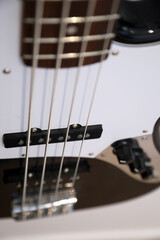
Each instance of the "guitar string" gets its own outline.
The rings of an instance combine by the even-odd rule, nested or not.
[[[65,101],[67,90],[69,75],[69,71],[67,67],[66,71],[67,71],[65,75],[64,82],[66,82],[62,85],[64,85],[63,94],[61,95],[63,95],[60,114],[59,124],[59,128],[61,128],[62,125],[63,113],[65,105]],[[54,151],[54,156],[55,156],[57,155],[58,143],[56,143]]]
[[[44,128],[43,127],[44,117],[45,114],[44,113],[46,100],[47,88],[48,80],[47,82],[48,76],[47,78],[48,74],[48,69],[46,69],[45,72],[43,80],[44,81],[43,84],[43,92],[41,100],[41,107],[40,122],[40,129]],[[38,145],[37,150],[37,157],[40,157],[40,153],[41,145]]]
[[[78,120],[79,124],[81,121],[81,117],[83,109],[83,108],[85,101],[88,89],[89,82],[90,76],[89,78],[90,72],[90,67],[88,67],[87,70],[87,72],[84,86],[82,100],[81,104],[80,109]],[[73,156],[74,151],[76,143],[75,140],[72,147],[71,157],[72,156]]]
[[[76,165],[75,171],[73,177],[72,183],[72,187],[74,187],[78,171],[78,169],[80,161],[82,150],[83,145],[85,137],[87,132],[88,124],[94,100],[96,92],[100,77],[100,75],[102,67],[102,63],[105,58],[105,55],[102,54],[100,60],[99,66],[98,69],[95,83],[92,96],[91,101],[87,118],[85,126],[85,128],[82,141],[81,142],[79,153]],[[112,13],[117,12],[119,5],[119,0],[114,0],[111,7],[111,14],[114,14]],[[112,30],[114,26],[114,21],[109,21],[107,27],[106,33],[110,33]],[[103,46],[103,50],[107,49],[109,46],[109,39],[106,39],[104,42]]]
[[[66,144],[68,137],[70,127],[70,123],[73,107],[76,94],[76,92],[78,84],[80,73],[81,66],[83,65],[84,60],[84,56],[81,56],[81,53],[86,52],[87,44],[88,42],[83,40],[84,38],[84,36],[89,35],[91,27],[91,22],[86,22],[84,28],[83,36],[82,39],[82,43],[79,57],[77,73],[76,74],[75,82],[73,90],[72,98],[71,103],[69,115],[67,126],[67,128],[64,145],[63,146],[62,154],[59,171],[56,186],[55,191],[55,195],[59,194],[58,193],[59,187],[62,171],[63,164],[64,160],[64,155]],[[87,11],[87,13],[86,17],[91,16],[94,14],[95,4],[96,6],[96,0],[89,0]]]
[[[22,206],[21,204],[22,212],[23,214],[25,205],[26,197],[27,179],[28,172],[29,154],[29,149],[31,134],[31,121],[32,111],[33,99],[33,95],[35,80],[35,73],[38,63],[38,59],[36,56],[38,55],[39,51],[39,44],[37,41],[37,40],[41,35],[41,24],[38,24],[38,19],[42,18],[44,6],[43,1],[36,0],[36,5],[35,22],[34,33],[33,52],[33,57],[31,75],[30,94],[29,105],[28,124],[27,144],[26,149],[25,168],[24,180],[22,196]],[[24,215],[23,216],[24,218]]]
[[[53,111],[54,100],[55,94],[56,86],[58,75],[58,71],[61,66],[62,59],[58,56],[63,53],[64,45],[64,44],[60,39],[65,36],[66,32],[66,25],[63,21],[63,19],[69,15],[71,2],[63,0],[62,5],[62,13],[61,17],[60,30],[58,42],[58,46],[56,63],[56,67],[54,73],[54,77],[52,89],[52,95],[51,100],[49,117],[47,134],[47,138],[45,146],[44,157],[43,162],[43,166],[41,178],[39,193],[38,200],[38,210],[41,210],[40,209],[40,205],[42,201],[42,197],[44,181],[45,172],[47,159],[47,153],[50,136],[51,127],[51,123],[53,119],[52,115]],[[40,211],[38,211],[38,214],[41,214]]]

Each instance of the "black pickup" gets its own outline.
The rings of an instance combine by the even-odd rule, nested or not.
[[[8,133],[3,135],[3,140],[5,148],[21,147],[26,146],[27,138],[27,132],[21,132],[19,133]],[[38,128],[32,128],[31,132],[30,145],[39,145],[44,144],[46,143],[47,135],[47,130],[42,130]],[[74,141],[82,140],[84,135],[85,127],[78,124],[74,125],[70,126],[67,142]],[[64,142],[66,137],[67,128],[62,128],[60,129],[54,129],[50,131],[50,134],[49,143],[55,143]],[[87,131],[85,136],[85,140],[100,138],[102,133],[102,125],[100,124],[98,125],[92,125],[87,127]]]

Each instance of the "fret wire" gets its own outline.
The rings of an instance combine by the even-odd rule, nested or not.
[[[71,23],[78,23],[93,22],[110,21],[119,19],[120,17],[120,15],[116,13],[112,14],[106,15],[90,16],[86,17],[68,17],[63,19],[63,22],[68,24]],[[59,24],[61,20],[60,18],[43,18],[36,21],[40,24]],[[30,24],[34,23],[35,19],[33,18],[25,18],[24,21],[24,23]]]
[[[41,180],[39,193],[38,200],[38,216],[41,216],[40,207],[42,200],[43,189],[45,172],[46,166],[47,157],[47,153],[49,141],[50,133],[51,129],[51,125],[53,109],[54,99],[56,86],[58,75],[58,71],[61,65],[61,58],[57,58],[56,63],[56,67],[54,73],[54,78],[52,90],[52,94],[51,101],[49,117],[47,134],[47,138],[45,148],[43,166]],[[70,2],[68,2],[65,0],[63,1],[62,14],[62,20],[60,24],[60,28],[59,39],[60,39],[65,35],[66,31],[66,25],[63,21],[63,18],[69,15],[70,7]],[[59,41],[57,55],[60,55],[63,51],[64,47],[64,43]]]
[[[110,39],[115,37],[115,34],[113,33],[109,33],[107,34],[93,35],[83,36],[85,37],[77,36],[63,37],[60,41],[65,43],[72,42],[81,42],[83,37],[83,41],[88,41],[101,40],[108,39],[106,38]],[[41,43],[56,43],[58,42],[58,38],[40,38],[36,40],[38,41],[36,42]],[[33,43],[33,38],[24,38],[23,41],[25,43]]]
[[[101,57],[97,74],[96,79],[96,80],[92,96],[91,103],[90,105],[88,114],[86,122],[85,127],[83,138],[81,144],[77,161],[75,171],[73,176],[72,185],[74,187],[78,171],[79,164],[81,156],[84,140],[87,132],[88,124],[90,116],[90,115],[92,108],[95,96],[97,87],[100,77],[100,75],[102,67],[102,63],[105,58],[105,55],[101,55]],[[118,10],[120,0],[114,0],[112,5],[111,12],[111,13]],[[110,32],[113,29],[114,23],[110,22],[109,23],[107,27],[106,33]],[[109,41],[107,38],[104,42],[103,46],[103,50],[105,50],[109,45]]]
[[[25,213],[24,212],[25,208],[24,210],[26,198],[27,179],[28,171],[29,155],[29,151],[31,132],[31,122],[32,110],[33,98],[33,94],[35,79],[35,71],[38,64],[38,60],[35,56],[38,54],[39,50],[39,45],[36,41],[36,39],[40,37],[41,33],[41,25],[37,24],[37,19],[42,17],[44,6],[43,2],[36,1],[36,13],[34,34],[34,38],[35,40],[33,46],[33,58],[31,76],[30,95],[29,103],[29,107],[28,124],[28,128],[27,141],[26,152],[25,167],[24,180],[22,196],[22,213]],[[23,218],[26,216],[23,214]]]
[[[106,49],[102,51],[93,51],[89,52],[77,53],[69,53],[56,55],[52,54],[44,55],[38,55],[37,54],[36,59],[43,60],[53,60],[57,58],[64,59],[78,58],[87,57],[96,56],[105,55],[109,53],[110,51],[107,49]],[[23,59],[31,60],[32,59],[32,55],[23,55]]]
[[[83,64],[84,60],[84,56],[81,58],[79,58],[78,67],[76,75],[75,81],[72,98],[69,115],[67,127],[67,133],[66,131],[65,141],[63,146],[62,155],[59,171],[58,177],[56,185],[55,194],[57,195],[59,188],[60,181],[62,170],[64,159],[64,154],[67,141],[70,127],[70,123],[73,106],[75,97],[78,84],[80,73],[81,67]],[[90,0],[89,3],[89,5],[87,11],[87,16],[94,14],[95,6],[96,4],[96,0]],[[91,27],[91,22],[86,22],[84,27],[84,31],[83,36],[89,35]],[[80,53],[85,52],[87,47],[87,43],[86,41],[82,41],[81,49]]]

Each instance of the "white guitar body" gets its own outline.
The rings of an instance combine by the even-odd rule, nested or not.
[[[102,70],[93,106],[89,120],[89,125],[102,124],[103,130],[101,138],[96,140],[88,140],[84,142],[81,157],[95,157],[116,140],[135,137],[147,134],[152,134],[154,125],[160,115],[160,73],[159,69],[160,55],[160,45],[157,43],[148,45],[130,46],[113,43],[111,49],[111,53],[117,51],[117,55],[111,54],[103,64]],[[54,219],[36,220],[32,222],[22,223],[16,223],[11,220],[5,220],[0,222],[0,231],[1,239],[33,239],[53,239],[54,236],[57,239],[96,239],[95,236],[99,239],[116,239],[134,237],[132,234],[134,227],[146,228],[160,227],[160,223],[157,218],[160,213],[159,203],[160,195],[159,189],[147,196],[125,203],[117,204],[99,209],[75,213],[69,216],[61,217]],[[31,68],[24,65],[20,55],[21,33],[22,1],[18,0],[0,0],[0,27],[1,31],[0,48],[0,108],[1,112],[0,123],[0,159],[11,158],[21,158],[25,152],[25,147],[6,149],[3,143],[3,134],[7,133],[22,132],[27,131],[29,96],[31,72]],[[47,129],[48,125],[49,112],[54,70],[37,69],[36,74],[34,92],[32,117],[31,122],[32,126],[43,130]],[[62,128],[67,127],[68,118],[77,68],[59,70],[52,120],[52,124],[51,129]],[[99,63],[94,65],[82,67],[71,118],[71,124],[77,123],[85,126],[97,73]],[[81,141],[67,143],[65,152],[65,156],[78,156]],[[47,156],[61,156],[62,152],[63,143],[57,144],[50,144],[48,150]],[[30,147],[29,156],[34,157],[44,156],[44,145],[38,146],[34,146]],[[148,208],[147,216],[142,217],[143,205]],[[123,234],[123,231],[127,231],[131,229],[130,236]],[[11,69],[9,74],[4,73],[3,69]],[[96,232],[101,232],[101,236],[93,234],[92,229]],[[124,225],[120,224],[121,218],[123,213],[123,219]],[[44,236],[42,235],[42,225],[44,228]],[[132,227],[126,222],[131,221]],[[75,236],[71,229],[76,231]],[[137,210],[141,207],[141,213]],[[144,238],[148,234],[142,234]],[[133,227],[136,221],[138,224]],[[84,234],[78,233],[84,231]],[[154,206],[155,210],[151,211]],[[142,229],[138,230],[142,233]]]

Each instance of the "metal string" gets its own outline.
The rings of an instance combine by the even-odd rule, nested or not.
[[[90,105],[85,128],[83,138],[81,143],[78,157],[74,174],[73,176],[72,185],[74,187],[78,170],[80,160],[81,156],[82,149],[84,141],[87,131],[88,124],[90,115],[92,108],[95,96],[97,87],[100,77],[100,75],[102,67],[102,63],[105,58],[105,55],[102,54],[100,60],[100,61],[96,78],[96,80],[92,96]],[[119,0],[114,0],[116,1],[113,1],[111,9],[111,14],[114,14],[112,13],[117,12],[119,4]],[[114,21],[109,21],[107,27],[106,33],[110,33],[112,30],[114,26]],[[104,42],[103,46],[103,50],[107,49],[109,46],[109,39],[106,39]]]
[[[70,109],[68,121],[66,134],[65,141],[63,147],[61,161],[58,176],[55,191],[55,195],[57,195],[59,187],[61,176],[64,159],[64,155],[66,144],[68,137],[70,125],[71,116],[74,102],[75,97],[79,79],[81,66],[83,65],[84,60],[84,56],[81,56],[81,53],[85,52],[87,47],[87,41],[84,41],[84,37],[87,35],[89,35],[91,27],[91,22],[86,22],[85,25],[83,34],[82,41],[81,49],[79,57],[78,67],[77,71],[76,76],[74,87],[72,97]],[[95,4],[96,4],[96,0],[90,0],[89,3],[87,11],[87,16],[85,17],[91,16],[94,14]]]
[[[29,153],[29,149],[31,134],[31,120],[32,112],[33,98],[33,94],[35,79],[35,71],[37,67],[38,64],[38,60],[37,56],[39,52],[39,44],[37,41],[37,40],[41,35],[41,24],[38,23],[38,21],[43,15],[44,4],[42,1],[36,0],[36,5],[35,24],[34,33],[33,52],[33,58],[31,76],[30,95],[29,106],[28,125],[28,130],[27,141],[26,152],[25,169],[24,180],[22,198],[22,212],[24,212],[24,208],[26,199],[26,195],[27,179],[28,171]]]
[[[48,125],[47,137],[44,154],[43,166],[41,179],[40,186],[39,194],[38,199],[38,210],[40,210],[40,205],[42,201],[42,197],[44,181],[45,171],[46,167],[47,155],[47,151],[49,142],[51,127],[52,116],[53,110],[54,101],[56,86],[58,75],[58,71],[61,66],[62,58],[59,57],[59,55],[63,53],[64,46],[64,42],[60,41],[63,36],[64,38],[66,31],[66,25],[67,24],[63,23],[63,19],[69,15],[70,7],[71,4],[70,1],[66,1],[64,0],[63,2],[62,9],[62,13],[60,27],[60,31],[59,35],[58,44],[57,56],[56,65],[54,73],[54,77],[52,89],[52,93],[50,109]],[[39,211],[38,213],[40,213]]]

